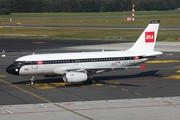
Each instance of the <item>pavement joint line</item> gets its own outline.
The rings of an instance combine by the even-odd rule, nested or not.
[[[36,41],[38,42],[31,42],[34,44],[46,44],[48,42],[40,42]]]
[[[164,100],[163,102],[171,104],[171,102],[167,101]]]
[[[85,118],[89,120],[93,120],[93,119],[88,117],[84,115],[79,113],[67,108],[60,105],[56,103],[54,103],[44,98],[32,93],[17,86],[5,81],[1,79],[0,80],[0,81],[13,87],[24,92],[33,96],[46,102],[54,105],[58,107],[68,111],[75,114]],[[8,112],[9,113],[12,111]]]

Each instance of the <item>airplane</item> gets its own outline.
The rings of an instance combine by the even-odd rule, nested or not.
[[[9,74],[27,76],[31,76],[31,85],[34,85],[34,80],[35,76],[53,77],[58,76],[62,76],[64,82],[68,82],[72,83],[88,81],[90,84],[94,84],[97,82],[93,78],[93,74],[96,74],[106,72],[123,69],[140,68],[144,69],[146,65],[136,66],[139,64],[145,63],[146,61],[154,59],[162,55],[163,53],[159,51],[154,51],[154,49],[159,28],[160,20],[152,20],[143,32],[135,43],[130,49],[122,51],[123,50],[117,51],[106,51],[88,52],[66,53],[43,54],[35,54],[23,56],[17,59],[10,65],[5,69]]]

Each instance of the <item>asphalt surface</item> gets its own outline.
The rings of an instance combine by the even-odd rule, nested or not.
[[[101,44],[103,41],[69,41],[29,40],[21,40],[6,39],[0,40],[0,42],[4,44],[0,46],[0,47],[6,51],[7,58],[0,58],[0,94],[1,98],[0,101],[0,105],[9,105],[24,104],[47,103],[62,102],[83,101],[106,100],[122,99],[145,98],[167,97],[171,97],[180,96],[180,77],[179,73],[180,69],[180,53],[176,52],[167,52],[158,60],[167,62],[151,63],[147,63],[146,70],[136,69],[132,69],[106,73],[94,75],[94,79],[97,80],[97,84],[91,85],[87,83],[71,84],[66,84],[62,82],[62,78],[52,78],[36,77],[36,84],[33,86],[30,85],[30,77],[19,76],[15,76],[7,74],[5,70],[7,66],[13,62],[17,57],[27,54],[31,54],[33,49],[34,50],[45,52],[51,48],[55,51],[55,48],[60,48],[74,46],[78,45],[97,44]],[[64,52],[64,49],[57,49],[56,53],[57,52]]]
[[[117,43],[117,41],[105,41],[89,40],[57,40],[53,40],[35,39],[5,39],[1,38],[0,41],[0,50],[4,50],[8,52],[20,52],[29,51],[31,52],[46,49],[52,49],[68,47],[74,46],[85,45],[93,45],[102,44]],[[121,41],[124,42],[126,41]]]

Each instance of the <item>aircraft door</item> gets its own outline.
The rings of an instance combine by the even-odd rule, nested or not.
[[[31,68],[33,69],[37,69],[38,67],[38,63],[36,58],[34,57],[33,56],[31,63]]]
[[[79,64],[79,60],[77,59],[75,59],[75,64],[78,65]]]
[[[130,64],[134,64],[135,62],[135,61],[134,57],[130,57]]]

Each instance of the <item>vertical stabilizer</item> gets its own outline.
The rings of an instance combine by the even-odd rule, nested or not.
[[[159,27],[160,21],[161,20],[152,20],[143,32],[134,45],[129,49],[126,51],[154,51],[155,44],[156,40]]]

